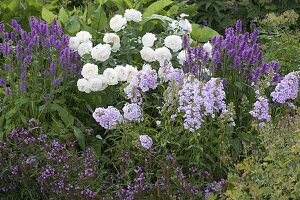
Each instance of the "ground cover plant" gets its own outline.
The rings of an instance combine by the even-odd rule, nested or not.
[[[299,73],[295,64],[285,62],[280,66],[282,52],[276,50],[272,55],[268,49],[277,44],[275,40],[286,41],[285,37],[277,38],[288,30],[291,24],[267,26],[262,20],[248,32],[248,28],[238,18],[233,27],[227,27],[222,35],[212,29],[189,22],[190,16],[183,13],[176,13],[179,5],[158,1],[141,11],[148,2],[139,4],[128,1],[119,4],[113,1],[101,1],[96,11],[99,15],[97,19],[80,21],[80,26],[70,31],[66,25],[70,19],[67,12],[59,11],[58,20],[50,13],[47,20],[31,17],[27,29],[14,19],[9,23],[0,23],[0,73],[0,132],[0,195],[5,199],[174,199],[204,199],[277,198],[287,191],[286,199],[299,199],[297,190],[298,178],[292,171],[298,171],[297,162],[293,156],[297,155],[297,134],[289,135],[290,122],[297,124]],[[282,187],[285,174],[269,180],[270,168],[292,176],[288,187]],[[106,6],[115,6],[116,10],[106,16]],[[276,135],[280,129],[287,133],[283,137]],[[286,163],[292,161],[292,169],[285,169]],[[293,152],[288,151],[287,143],[293,145]],[[298,17],[293,14],[294,26]],[[290,42],[293,48],[297,49],[295,42]],[[260,182],[252,180],[259,176]],[[275,168],[277,160],[281,166]],[[280,154],[284,159],[276,159]],[[171,14],[171,9],[177,10]],[[276,37],[271,36],[276,31]],[[274,137],[274,143],[269,142]]]

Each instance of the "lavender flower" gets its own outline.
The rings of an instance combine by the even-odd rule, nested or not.
[[[150,149],[152,147],[153,143],[152,138],[147,135],[141,135],[139,136],[140,140],[141,146],[146,149]]]
[[[103,128],[108,129],[115,129],[117,125],[122,123],[123,119],[123,118],[121,114],[118,109],[117,109],[112,106],[108,106],[108,108],[96,108],[96,109],[93,114],[93,117]]]

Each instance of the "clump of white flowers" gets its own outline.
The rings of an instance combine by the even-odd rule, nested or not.
[[[124,17],[125,17],[127,21],[131,21],[138,22],[142,21],[142,16],[141,12],[138,11],[134,9],[126,9],[125,12]]]
[[[140,48],[134,47],[134,48],[139,49],[140,57],[144,62],[143,70],[152,70],[151,66],[145,63],[152,63],[157,66],[156,60],[161,67],[169,64],[172,59],[172,56],[177,56],[178,63],[182,65],[186,59],[186,52],[183,48],[182,43],[182,35],[188,34],[192,31],[192,27],[189,21],[185,18],[189,15],[181,14],[178,20],[169,19],[172,28],[167,31],[172,33],[164,38],[160,38],[153,33],[147,32],[140,38],[134,37],[134,34],[130,32],[130,37],[121,38],[123,31],[119,34],[118,32],[124,29],[124,33],[129,32],[125,28],[129,22],[139,23],[143,20],[142,13],[134,9],[126,9],[124,15],[117,14],[110,19],[109,26],[112,32],[104,33],[101,43],[95,44],[92,43],[92,35],[86,31],[80,31],[74,37],[70,37],[69,42],[70,49],[77,52],[84,60],[89,58],[89,62],[94,61],[101,64],[110,66],[99,73],[98,66],[94,64],[88,63],[84,65],[81,72],[82,78],[78,80],[77,85],[79,91],[89,93],[103,90],[110,85],[116,85],[121,82],[126,82],[130,85],[134,83],[135,77],[142,71],[138,71],[137,67],[130,65],[131,63],[124,65],[119,64],[123,62],[115,55],[112,59],[112,54],[118,55],[120,54],[122,58],[127,53],[121,52],[121,41],[133,42],[138,41],[136,44],[141,44]],[[206,43],[203,47],[211,56],[211,47],[210,43]],[[134,49],[131,46],[125,49]],[[134,25],[134,23],[130,23],[130,25]]]

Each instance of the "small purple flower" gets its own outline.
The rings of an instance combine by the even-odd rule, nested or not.
[[[6,87],[5,90],[6,97],[7,96],[11,96],[12,94],[11,88],[10,87]]]
[[[14,166],[11,170],[11,172],[14,176],[15,175],[17,174],[19,170],[18,166]]]
[[[141,146],[146,149],[150,149],[152,147],[153,143],[152,138],[147,135],[140,135],[139,138],[140,138]]]

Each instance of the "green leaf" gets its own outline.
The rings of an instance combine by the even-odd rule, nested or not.
[[[11,1],[8,5],[9,6],[7,6],[10,11],[15,11],[17,8],[19,4],[19,0],[15,0]]]
[[[62,21],[62,24],[66,26],[67,25],[69,21],[69,17],[64,8],[62,6],[60,10],[59,9],[58,19],[61,23]]]
[[[57,17],[54,13],[48,10],[47,8],[43,7],[42,12],[42,19],[43,19],[49,23],[50,24],[51,24],[53,19]]]
[[[211,28],[205,26],[201,27],[200,28],[198,24],[192,24],[192,30],[191,37],[195,40],[199,42],[206,42],[212,38],[214,36],[219,36],[220,34]]]
[[[98,1],[100,4],[100,6],[105,4],[108,0],[98,0]]]
[[[80,146],[84,151],[85,148],[85,138],[83,133],[79,128],[75,127],[73,127],[74,133],[75,136]]]
[[[66,127],[69,127],[73,125],[74,123],[74,117],[64,108],[59,105],[55,104],[53,104],[52,106],[51,104],[51,109],[57,111],[59,116],[60,116],[61,120],[65,123]]]
[[[143,14],[143,20],[145,20],[153,14],[157,13],[164,9],[166,7],[172,4],[174,2],[170,0],[160,0],[158,1],[157,1],[153,3],[147,8],[146,9]]]
[[[133,8],[133,4],[131,0],[123,0],[125,3],[130,9]]]
[[[65,27],[65,30],[70,34],[74,34],[80,31],[80,26],[81,28],[80,22],[76,19],[72,19],[74,20],[71,20],[69,24]]]
[[[96,26],[94,27],[99,31],[104,29],[107,25],[107,19],[106,14],[102,6],[98,6],[96,10],[91,14],[91,18],[93,21],[92,26]]]
[[[167,16],[171,16],[177,13],[179,9],[179,6],[177,5],[173,5],[167,12]]]

